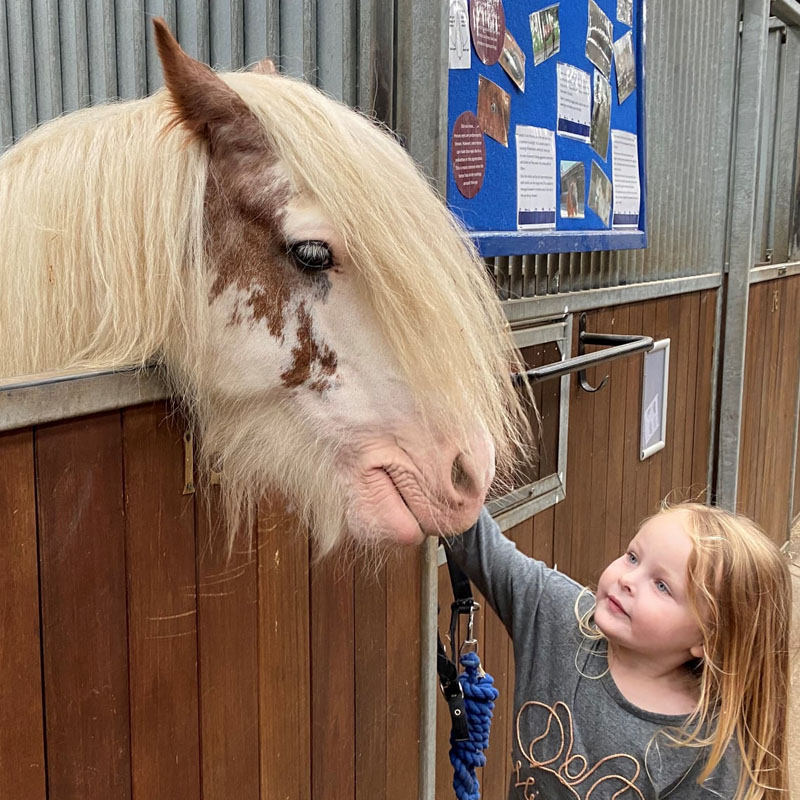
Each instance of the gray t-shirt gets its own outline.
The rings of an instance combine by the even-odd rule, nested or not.
[[[573,610],[583,587],[564,575],[520,553],[484,510],[476,526],[451,542],[456,561],[485,596],[506,627],[513,641],[516,670],[512,740],[512,772],[508,800],[661,800],[668,797],[683,800],[734,799],[740,766],[734,743],[728,749],[723,760],[701,787],[696,782],[706,756],[703,749],[673,746],[663,734],[663,728],[680,727],[686,717],[648,712],[625,700],[608,672],[605,643],[582,636]],[[594,603],[589,593],[580,602]]]

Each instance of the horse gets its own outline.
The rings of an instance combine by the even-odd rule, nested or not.
[[[350,536],[354,541],[414,543],[429,535],[457,532],[473,524],[495,475],[507,475],[525,435],[525,414],[508,374],[521,365],[487,272],[464,231],[394,136],[374,121],[263,62],[250,71],[220,73],[186,55],[161,19],[153,23],[166,86],[145,99],[119,101],[73,112],[29,132],[0,158],[0,377],[38,374],[50,371],[157,365],[197,431],[202,469],[221,471],[221,501],[232,527],[266,490],[277,491],[310,528],[322,554]]]

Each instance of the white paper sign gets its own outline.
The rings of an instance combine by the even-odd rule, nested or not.
[[[471,45],[469,21],[469,15],[467,7],[467,0],[450,0],[449,9],[449,69],[471,69]]]
[[[555,132],[549,129],[518,125],[516,131],[517,175],[517,229],[539,229],[555,227],[556,215],[556,163]]]
[[[640,191],[637,135],[623,131],[611,130],[612,146],[612,166],[613,204],[612,227],[617,228],[630,227],[637,228],[639,223]]]
[[[591,122],[591,83],[589,74],[571,65],[559,62],[557,66],[557,112],[558,116],[557,129],[559,135],[576,139],[586,142],[590,140]]]

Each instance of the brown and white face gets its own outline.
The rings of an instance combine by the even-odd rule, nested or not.
[[[203,372],[204,390],[222,407],[252,408],[264,420],[266,408],[274,411],[263,433],[264,458],[271,463],[260,469],[290,495],[308,461],[306,488],[313,495],[313,480],[320,480],[310,461],[321,458],[334,463],[348,526],[353,534],[413,543],[426,535],[457,532],[474,523],[494,474],[494,447],[480,419],[470,422],[471,432],[459,431],[461,441],[426,428],[359,273],[333,223],[313,199],[299,191],[287,167],[276,158],[260,123],[237,93],[205,67],[183,53],[163,26],[156,29],[167,85],[172,95],[179,123],[208,144],[209,164],[205,209],[210,329]],[[303,433],[293,444],[283,440],[275,425]],[[282,481],[286,473],[293,473],[293,485]]]

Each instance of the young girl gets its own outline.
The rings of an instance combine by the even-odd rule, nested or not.
[[[595,596],[565,576],[518,552],[485,511],[474,527],[452,542],[456,559],[499,615],[513,640],[516,667],[510,800],[652,800],[670,797],[682,800],[776,800],[787,796],[785,729],[788,694],[788,644],[791,592],[788,566],[778,549],[751,520],[714,508],[690,503],[664,507],[641,526],[625,553],[602,572]]]

